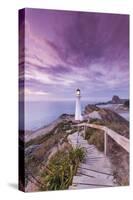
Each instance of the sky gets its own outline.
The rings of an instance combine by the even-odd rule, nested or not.
[[[127,99],[129,95],[129,15],[95,13],[71,11],[43,10],[45,9],[25,9],[25,22],[20,15],[20,49],[19,60],[20,72],[19,76],[20,84],[20,96],[25,94],[25,101],[34,101],[71,100],[75,98],[75,90],[80,87],[82,99],[90,101],[103,101],[110,100],[114,94]],[[25,45],[23,45],[23,36],[24,26],[25,28]]]

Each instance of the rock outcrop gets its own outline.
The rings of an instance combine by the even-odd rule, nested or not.
[[[97,103],[96,105],[101,105],[114,104],[123,104],[124,106],[125,102],[126,102],[130,101],[127,99],[123,99],[118,96],[119,95],[114,95],[110,101]]]
[[[118,104],[122,103],[121,98],[120,100],[119,96],[115,95],[112,97],[112,103],[114,104]]]

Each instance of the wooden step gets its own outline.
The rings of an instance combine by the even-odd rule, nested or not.
[[[94,178],[83,176],[75,176],[74,175],[72,184],[81,184],[88,185],[103,186],[109,186],[107,187],[111,186],[114,186],[114,184],[112,180],[100,178]]]
[[[76,184],[78,185],[73,185],[69,186],[70,191],[71,190],[83,189],[87,189],[100,188],[104,186],[102,186],[88,185],[80,184]]]
[[[100,167],[99,166],[95,166],[94,168],[94,166],[92,167],[89,165],[84,163],[80,163],[79,168],[80,168],[93,171],[104,173],[109,175],[113,175],[111,168],[105,168],[107,167],[100,169]]]
[[[84,161],[81,163],[80,164],[77,171],[76,176],[73,177],[72,185],[68,188],[71,189],[84,189],[93,188],[106,187],[110,187],[115,186],[115,182],[114,177],[112,171],[111,164],[108,158],[106,157],[104,153],[100,152],[94,145],[90,144],[88,144],[87,140],[85,140],[82,136],[77,134],[77,132],[75,132],[75,133],[69,136],[69,140],[73,147],[74,148],[78,147],[76,146],[82,147],[85,149],[86,155]],[[78,144],[77,141],[77,137],[78,139]]]
[[[99,178],[112,180],[113,182],[113,177],[114,176],[103,173],[90,170],[86,170],[86,169],[79,168],[77,172],[77,175],[89,176],[95,178]]]

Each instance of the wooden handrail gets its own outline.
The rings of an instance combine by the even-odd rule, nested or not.
[[[105,135],[105,140],[107,140],[106,135],[107,134],[109,136],[117,143],[128,152],[129,152],[129,145],[130,147],[129,143],[129,139],[123,136],[122,136],[116,132],[112,130],[105,126],[94,124],[84,123],[80,123],[82,124],[73,125],[76,126],[86,126],[92,128],[103,130]],[[106,155],[106,145],[107,141],[105,141],[105,147],[104,145],[105,153]]]

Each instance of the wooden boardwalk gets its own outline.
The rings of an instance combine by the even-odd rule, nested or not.
[[[84,127],[85,130],[87,126],[88,127],[101,130],[104,132],[104,152],[106,155],[107,149],[107,136],[111,137],[114,141],[129,153],[130,151],[130,144],[129,139],[121,135],[116,132],[105,126],[94,124],[84,123],[80,123],[82,124],[74,125],[75,126],[80,127]],[[84,132],[85,134],[85,131]]]
[[[70,144],[71,144],[73,148],[79,147],[83,147],[84,148],[86,152],[86,156],[84,162],[80,164],[79,168],[78,168],[76,176],[73,177],[72,185],[68,187],[70,188],[68,189],[78,189],[106,187],[111,187],[116,185],[113,174],[111,164],[109,160],[105,154],[99,151],[98,150],[94,145],[89,145],[87,141],[83,138],[82,133],[83,132],[76,132],[71,135],[68,136],[68,140]]]

